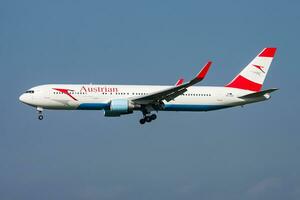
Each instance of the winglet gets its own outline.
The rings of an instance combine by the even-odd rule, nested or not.
[[[176,82],[175,86],[178,86],[183,84],[184,80],[185,79],[181,78]]]
[[[204,78],[209,70],[212,63],[213,62],[209,61],[207,63],[201,70],[197,75],[196,78],[201,80],[204,79]]]

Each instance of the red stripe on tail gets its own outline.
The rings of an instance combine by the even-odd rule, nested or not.
[[[259,57],[274,57],[276,50],[276,48],[265,48],[259,55]]]
[[[240,75],[238,75],[232,82],[225,86],[228,87],[237,88],[247,90],[256,91],[260,91],[262,87],[262,85],[249,80]]]

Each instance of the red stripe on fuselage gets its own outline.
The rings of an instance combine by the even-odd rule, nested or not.
[[[239,76],[235,78],[232,82],[225,86],[228,87],[237,88],[247,90],[256,91],[260,91],[262,87],[262,85],[249,80],[240,75],[237,75]]]
[[[69,89],[63,89],[57,88],[53,88],[53,89],[63,93],[67,95],[71,98],[76,101],[79,101],[69,93]]]

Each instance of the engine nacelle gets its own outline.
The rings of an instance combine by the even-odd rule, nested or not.
[[[126,99],[115,99],[111,101],[110,105],[109,110],[105,110],[104,113],[105,111],[104,115],[107,117],[117,117],[121,115],[128,114],[132,113],[135,106],[130,102]]]

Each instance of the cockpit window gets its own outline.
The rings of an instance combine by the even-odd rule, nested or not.
[[[33,90],[29,90],[24,93],[34,93],[34,91]]]

